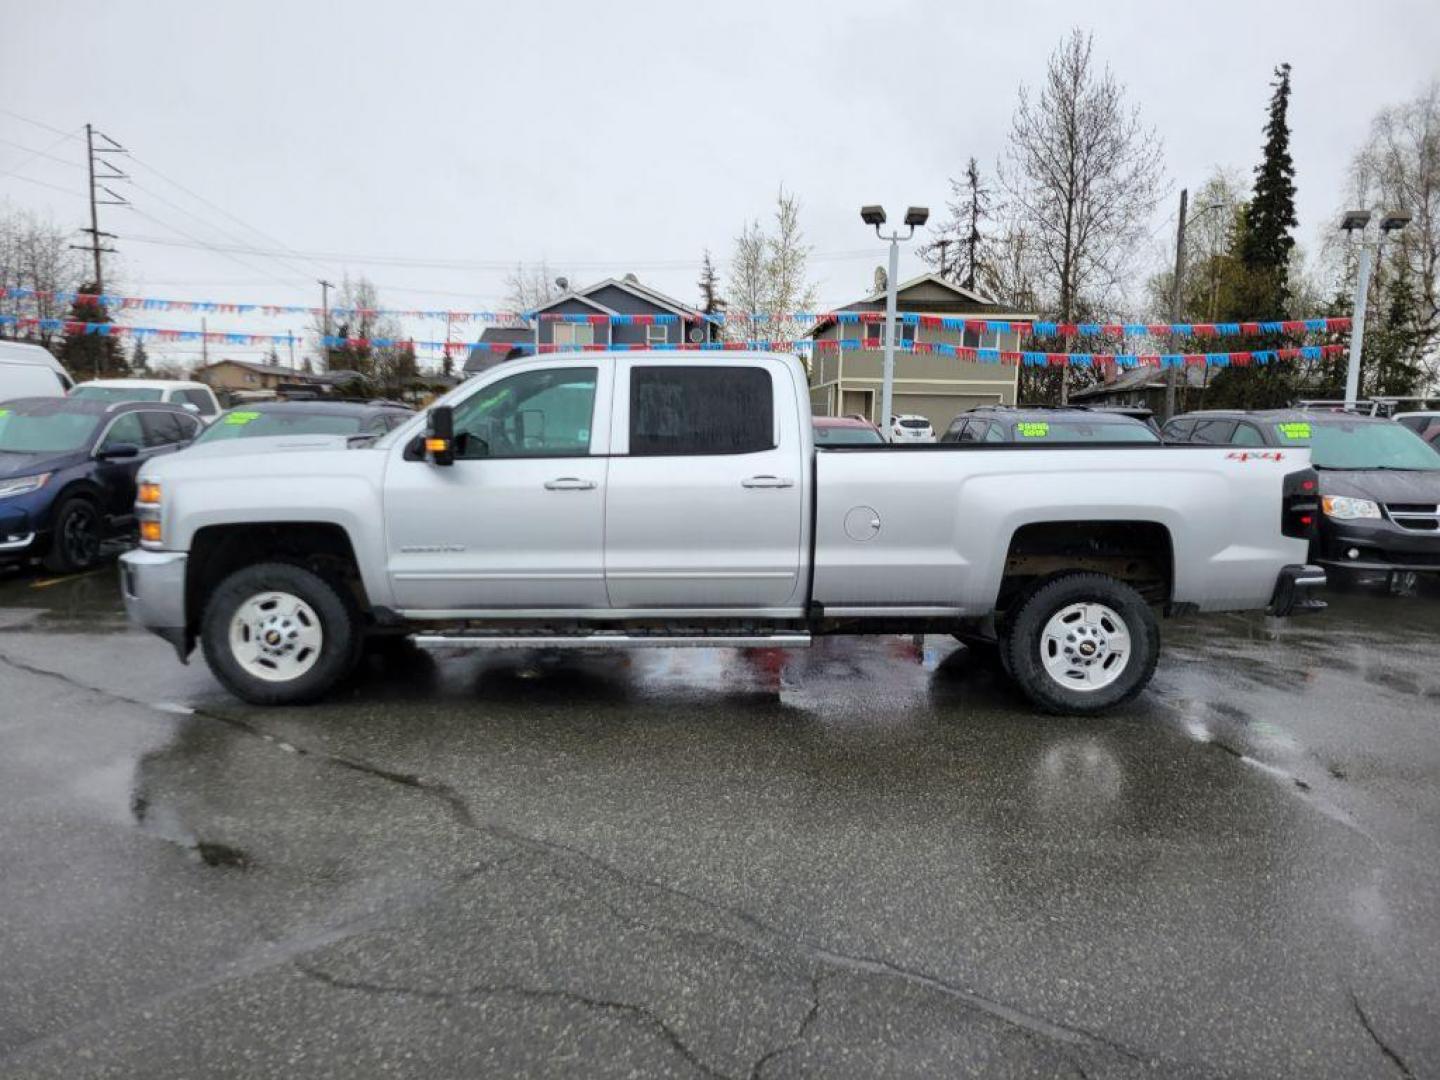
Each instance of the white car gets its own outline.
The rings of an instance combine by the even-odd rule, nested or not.
[[[934,443],[936,439],[935,433],[930,421],[922,416],[911,414],[904,414],[890,418],[891,441],[898,443]]]
[[[178,380],[121,378],[93,380],[79,384],[71,392],[72,397],[110,402],[129,401],[158,401],[183,406],[193,412],[205,423],[211,422],[221,411],[219,403],[210,387],[204,383]]]
[[[18,342],[0,341],[0,401],[29,397],[62,397],[74,384],[59,361],[47,350],[37,345]]]

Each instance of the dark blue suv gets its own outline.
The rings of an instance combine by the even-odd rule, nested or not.
[[[98,560],[102,540],[134,528],[135,476],[145,460],[186,447],[200,431],[200,423],[180,406],[149,402],[108,402],[45,396],[0,402],[0,561],[42,559],[47,568],[63,573],[86,569]]]

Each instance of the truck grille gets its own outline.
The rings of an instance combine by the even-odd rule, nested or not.
[[[1389,503],[1385,508],[1390,518],[1400,527],[1415,531],[1440,532],[1440,504]]]

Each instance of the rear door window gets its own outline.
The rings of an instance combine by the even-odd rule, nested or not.
[[[1241,422],[1236,425],[1235,430],[1230,440],[1232,445],[1251,446],[1259,447],[1265,445],[1263,436],[1257,427],[1249,423]]]
[[[1208,419],[1197,421],[1190,439],[1192,442],[1210,445],[1221,445],[1229,443],[1236,425],[1234,420]]]
[[[630,389],[629,452],[635,456],[738,454],[774,449],[774,395],[770,373],[762,368],[740,367],[647,366],[632,368]]]
[[[1162,434],[1165,439],[1172,442],[1188,442],[1194,427],[1194,420],[1172,420],[1164,426]]]
[[[144,445],[147,449],[175,445],[182,441],[185,437],[179,417],[172,413],[152,412],[139,414],[144,436]]]
[[[979,441],[987,425],[983,422],[971,420],[964,423],[955,441],[966,443],[971,443]]]

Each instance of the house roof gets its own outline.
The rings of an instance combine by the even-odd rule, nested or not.
[[[1168,370],[1145,366],[1123,371],[1112,381],[1070,393],[1071,400],[1099,397],[1112,393],[1146,389],[1163,389],[1167,386]],[[1204,367],[1186,365],[1182,370],[1181,382],[1188,388],[1200,389],[1206,386],[1206,376]]]
[[[973,290],[965,288],[934,273],[927,273],[911,279],[897,286],[897,296],[918,285],[929,283],[951,291],[970,302],[997,307],[997,301]],[[886,298],[886,290],[880,289],[854,304],[882,301]]]
[[[898,308],[903,309],[907,306],[901,298],[906,291],[924,285],[932,285],[948,292],[967,305],[978,305],[997,309],[982,316],[1014,319],[1023,321],[1032,320],[1037,316],[1027,313],[1005,312],[997,301],[973,290],[965,288],[934,273],[926,273],[899,284],[896,288]],[[884,304],[887,292],[881,288],[864,297],[833,309],[837,311],[865,310],[867,305]],[[820,318],[806,335],[813,337],[836,321],[832,319]],[[938,301],[931,299],[920,301],[935,314],[945,313],[933,310]]]
[[[699,315],[698,310],[638,282],[624,279],[608,278],[579,289],[571,290],[545,303],[534,310],[541,312],[548,310],[567,300],[580,300],[608,314],[617,314],[610,309],[590,299],[591,294],[608,287],[617,288],[630,293],[638,298],[680,315]]]
[[[196,374],[227,364],[239,367],[257,374],[290,379],[294,381],[313,381],[317,379],[317,375],[295,370],[286,366],[226,358],[202,366],[196,369]]]

